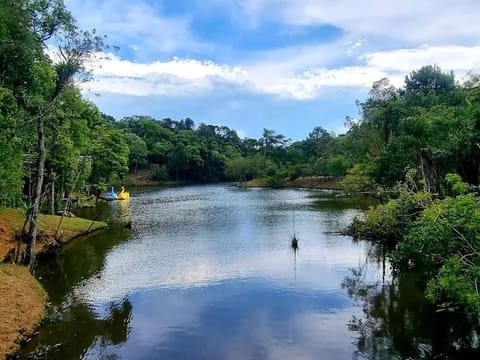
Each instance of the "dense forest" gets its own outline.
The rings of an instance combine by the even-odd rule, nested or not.
[[[344,177],[343,186],[348,194],[370,194],[379,197],[384,204],[368,212],[365,220],[358,220],[351,229],[356,235],[368,237],[390,244],[393,267],[400,271],[420,270],[424,272],[428,297],[448,311],[464,310],[475,319],[480,313],[479,279],[480,275],[480,205],[477,195],[479,180],[480,150],[480,78],[474,74],[459,82],[452,72],[445,72],[436,65],[427,65],[406,75],[404,85],[398,89],[385,78],[374,83],[366,100],[358,103],[359,118],[346,118],[346,134],[334,134],[318,125],[303,141],[293,141],[273,130],[264,129],[261,139],[241,139],[234,130],[218,125],[196,124],[191,118],[176,120],[137,115],[116,119],[104,114],[91,102],[82,97],[78,82],[89,80],[85,62],[91,55],[106,48],[106,38],[91,31],[80,30],[61,0],[0,0],[0,206],[27,208],[28,238],[33,249],[39,211],[58,211],[58,200],[70,192],[84,189],[85,184],[102,191],[112,184],[120,184],[128,173],[148,170],[156,180],[203,182],[265,178],[269,186],[277,186],[282,179],[309,176]]]

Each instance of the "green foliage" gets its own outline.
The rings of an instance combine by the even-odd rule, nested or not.
[[[0,88],[0,207],[5,206],[12,206],[20,202],[23,182],[22,159],[23,150],[22,152],[21,140],[19,137],[19,124],[16,118],[17,106],[16,101],[11,91]]]
[[[311,168],[306,164],[296,164],[298,165],[293,165],[293,166],[290,170],[290,174],[289,176],[290,180],[294,180],[300,177],[305,176],[309,176],[313,175],[313,172]]]
[[[33,68],[36,62],[42,58],[44,58],[41,47],[36,35],[32,30],[33,26],[30,9],[31,2],[26,0],[20,0],[16,1],[0,1],[0,83],[2,87],[10,89],[16,94],[27,92],[33,81],[35,76]]]
[[[363,164],[355,164],[347,173],[346,178],[342,181],[341,185],[344,189],[347,194],[356,195],[363,192],[369,192],[375,190],[375,183],[371,174],[371,167],[367,165]]]
[[[200,124],[196,130],[193,120],[189,118],[178,121],[169,118],[160,120],[145,116],[131,116],[123,119],[115,124],[115,126],[133,134],[145,142],[147,153],[145,160],[151,164],[166,165],[170,177],[177,180],[202,181],[217,181],[226,179],[225,164],[227,160],[238,157],[241,151],[241,142],[235,131],[223,126],[219,126]]]
[[[414,192],[404,185],[398,185],[395,189],[395,198],[389,201],[385,204],[380,205],[367,211],[364,221],[357,222],[356,227],[356,235],[363,237],[370,237],[387,242],[394,243],[401,241],[405,232],[420,215],[423,210],[432,202],[430,193]]]
[[[144,164],[146,161],[147,153],[148,155],[147,149],[146,142],[136,134],[128,132],[129,133],[125,133],[125,139],[127,144],[129,148],[129,167],[135,171],[137,170],[138,166]]]
[[[447,259],[453,254],[458,254],[462,256],[471,252],[480,250],[478,240],[480,233],[480,200],[471,194],[454,198],[447,198],[443,200],[436,200],[432,205],[425,209],[414,225],[405,235],[404,239],[398,248],[395,257],[395,265],[400,268],[414,268],[418,267],[429,271],[436,270]]]
[[[440,269],[436,278],[428,282],[426,294],[427,299],[436,304],[439,304],[439,311],[448,311],[452,312],[457,311],[465,312],[472,320],[478,319],[480,315],[480,296],[478,292],[478,282],[480,278],[480,256],[477,255],[472,264],[466,265],[464,260],[458,255],[453,255],[445,261],[443,265]]]
[[[405,87],[407,92],[420,92],[427,93],[431,92],[440,93],[445,93],[454,90],[455,86],[455,80],[453,72],[447,73],[443,73],[439,67],[435,65],[429,65],[423,67],[417,71],[413,71],[405,78]]]
[[[463,182],[461,178],[458,174],[454,174],[450,173],[445,177],[448,188],[448,193],[451,195],[455,196],[459,195],[463,195],[467,193],[469,188],[467,183]]]
[[[418,166],[420,162],[420,156],[419,156],[421,145],[420,141],[415,137],[407,135],[400,135],[400,136],[393,138],[385,147],[376,160],[375,165],[375,177],[378,183],[391,187],[397,182],[404,180],[404,176],[406,169]]]
[[[240,157],[233,158],[226,161],[225,168],[225,174],[229,179],[233,180],[237,180],[241,183],[246,180],[247,180],[248,176],[251,172],[251,162],[247,158]]]
[[[326,175],[339,177],[340,176],[344,176],[347,172],[347,170],[351,167],[351,163],[346,156],[342,155],[335,155],[337,156],[332,156],[327,159],[326,166],[327,173]]]
[[[92,168],[92,173],[90,180],[93,184],[111,183],[124,177],[128,171],[128,166],[129,148],[126,142],[123,131],[110,128],[107,123],[92,130],[95,141],[92,145],[91,149],[91,153],[93,161]]]
[[[432,200],[431,194],[423,192],[414,192],[404,185],[396,186],[394,198],[385,204],[369,210],[363,221],[357,220],[352,227],[356,234],[362,237],[372,237],[380,241],[396,244],[395,248],[390,254],[392,266],[396,272],[406,273],[412,271],[419,272],[426,283],[427,298],[438,306],[439,311],[464,311],[473,319],[480,319],[480,298],[478,290],[478,282],[480,278],[480,199],[473,194],[469,194]],[[460,195],[468,189],[457,174],[448,174],[447,179],[452,191]]]
[[[167,167],[165,166],[167,165],[154,165],[152,168],[152,176],[154,180],[159,181],[165,181],[169,180],[169,176]]]
[[[421,270],[427,280],[427,295],[430,300],[441,305],[441,309],[452,310],[464,309],[471,317],[480,317],[480,299],[478,291],[478,282],[480,278],[480,200],[474,196],[470,194],[447,199],[442,200],[436,200],[433,205],[427,208],[404,235],[403,241],[399,243],[393,255],[393,266],[400,271]]]

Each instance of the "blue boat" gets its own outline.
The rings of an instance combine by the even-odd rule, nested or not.
[[[110,192],[108,192],[104,195],[100,197],[103,199],[109,201],[117,200],[118,196],[116,192],[115,192],[113,187],[112,187]]]

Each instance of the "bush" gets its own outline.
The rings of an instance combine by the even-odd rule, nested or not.
[[[300,165],[296,165],[291,169],[289,177],[291,181],[295,180],[300,177],[305,176],[311,176],[312,174],[312,172],[306,164],[298,164]]]
[[[430,281],[427,286],[426,296],[428,300],[439,305],[439,311],[463,311],[473,320],[478,318],[480,313],[480,298],[477,288],[477,282],[480,277],[480,257],[476,257],[474,266],[466,267],[462,260],[458,255],[454,255],[444,263],[440,270],[436,279]]]
[[[345,156],[341,155],[336,155],[338,156],[329,157],[327,160],[326,166],[327,170],[327,175],[332,176],[344,176],[347,172],[347,170],[351,167],[351,163]]]
[[[346,193],[352,195],[358,194],[364,192],[371,191],[375,189],[375,183],[371,174],[370,168],[364,164],[357,164],[352,167],[347,173],[346,178],[340,183]]]
[[[469,188],[468,184],[462,181],[461,177],[458,174],[448,173],[445,178],[447,186],[447,194],[450,195],[454,196],[459,195],[463,195],[467,193]]]
[[[431,202],[431,194],[422,192],[416,193],[411,191],[404,185],[400,185],[395,188],[397,198],[391,200],[387,203],[368,210],[364,221],[357,221],[354,223],[356,235],[362,237],[368,237],[395,243],[402,239],[406,229],[419,217],[421,213]]]
[[[423,212],[419,219],[413,223],[393,253],[392,264],[397,271],[421,270],[427,281],[427,298],[438,305],[444,310],[452,310],[463,309],[468,315],[478,317],[480,313],[480,298],[478,292],[480,276],[480,200],[471,194],[452,198],[437,200]]]
[[[165,181],[169,180],[168,170],[166,166],[167,165],[160,165],[158,166],[154,166],[152,170],[152,176],[153,180],[158,181]]]

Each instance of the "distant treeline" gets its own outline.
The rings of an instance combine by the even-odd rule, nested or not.
[[[426,66],[407,75],[403,88],[394,88],[386,78],[374,83],[367,99],[359,105],[359,118],[346,118],[347,134],[336,135],[319,126],[313,129],[305,140],[293,142],[283,135],[265,128],[260,139],[240,139],[235,131],[223,126],[201,124],[196,126],[191,118],[178,121],[170,119],[156,120],[147,116],[134,116],[111,122],[115,129],[122,130],[129,150],[129,170],[134,171],[140,168],[151,168],[158,180],[166,179],[201,181],[244,180],[261,177],[268,178],[272,186],[283,178],[315,175],[332,176],[348,175],[345,186],[353,191],[369,191],[378,186],[389,187],[404,179],[407,169],[420,169],[420,149],[430,149],[439,180],[447,173],[457,173],[469,184],[478,184],[478,173],[480,161],[479,81],[476,75],[461,84],[456,82],[453,73],[444,73],[438,66]]]

